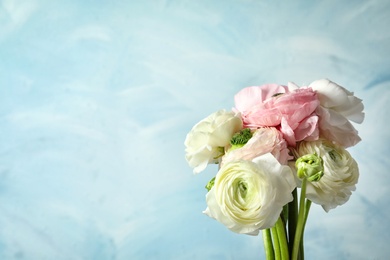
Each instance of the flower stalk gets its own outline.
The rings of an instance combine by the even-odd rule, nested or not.
[[[293,247],[293,243],[296,231],[297,220],[298,214],[298,205],[297,200],[298,196],[297,193],[297,189],[294,189],[292,193],[293,197],[293,201],[291,201],[288,205],[288,222],[287,220],[288,228],[288,237],[289,245],[288,243],[289,249],[289,255],[292,255]]]
[[[277,226],[275,226],[271,228],[271,232],[273,241],[273,245],[275,256],[275,260],[281,260],[282,258],[281,248],[280,246],[278,233],[276,227]]]
[[[303,242],[303,238],[304,230],[307,219],[309,212],[311,203],[310,201],[306,199],[306,191],[307,179],[303,177],[301,188],[298,219],[296,228],[296,232],[295,234],[292,255],[292,260],[304,259]]]
[[[266,260],[273,260],[275,259],[273,245],[271,233],[270,229],[264,229],[262,232],[264,247],[266,256]]]
[[[276,223],[275,227],[277,232],[279,245],[281,254],[281,259],[284,260],[289,260],[289,254],[288,243],[286,233],[285,226],[281,218],[279,217],[278,221]]]

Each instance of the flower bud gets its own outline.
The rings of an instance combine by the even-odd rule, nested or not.
[[[234,134],[230,141],[231,146],[230,150],[234,150],[242,147],[251,139],[253,134],[252,135],[251,129],[247,128],[244,129]]]
[[[206,184],[205,188],[209,191],[211,190],[211,189],[214,185],[215,181],[215,177],[213,178]]]
[[[307,178],[308,181],[313,182],[319,181],[324,174],[324,172],[323,161],[321,157],[317,156],[317,154],[307,154],[297,159],[295,164],[297,169],[297,174],[300,179],[305,178]]]

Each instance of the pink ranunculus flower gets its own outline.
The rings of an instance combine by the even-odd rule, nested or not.
[[[363,111],[364,107],[361,99],[355,97],[353,93],[333,82],[327,79],[322,79],[313,82],[308,86],[318,93],[317,94],[320,101],[320,106],[316,108],[316,112],[319,117],[319,129],[322,136],[344,147],[348,147],[353,146],[358,143],[361,139],[358,135],[358,131],[354,127],[349,120],[360,123],[364,120],[364,113]]]
[[[235,99],[235,108],[241,113],[244,125],[244,127],[254,128],[270,126],[278,127],[289,145],[294,146],[297,141],[308,140],[317,140],[319,135],[318,126],[318,116],[314,113],[319,104],[316,92],[309,88],[291,88],[291,90],[287,87],[274,84],[270,84],[261,86],[245,88],[236,94]],[[289,85],[295,86],[293,83]]]
[[[283,135],[274,127],[263,127],[258,129],[254,132],[252,137],[243,147],[229,151],[225,154],[222,158],[221,166],[226,163],[237,160],[251,160],[259,156],[267,153],[271,153],[281,164],[286,165],[288,161],[294,157],[289,155],[289,150],[288,150],[286,141],[283,139]]]

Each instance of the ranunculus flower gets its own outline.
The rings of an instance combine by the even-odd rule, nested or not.
[[[313,82],[308,86],[317,92],[318,97],[320,101],[320,105],[316,111],[319,117],[319,123],[320,135],[345,147],[349,147],[358,143],[361,139],[358,135],[357,131],[349,120],[353,121],[357,123],[362,123],[364,119],[364,115],[363,111],[364,107],[361,99],[355,97],[353,93],[333,82],[326,79],[322,79]]]
[[[288,166],[282,165],[276,160],[272,154],[268,153],[249,161],[244,160],[232,161],[223,165],[217,174],[215,180],[214,185],[206,196],[206,201],[208,206],[204,213],[222,223],[229,229],[237,233],[253,235],[257,235],[261,229],[265,229],[274,226],[281,212],[284,205],[293,200],[292,193],[291,193],[296,186],[292,172]]]
[[[252,138],[241,148],[232,150],[227,152],[222,158],[221,165],[225,163],[230,161],[241,160],[251,160],[257,157],[266,153],[270,153],[282,164],[287,164],[287,161],[292,158],[289,154],[286,141],[284,140],[282,135],[276,128],[272,127],[263,127],[254,131]]]
[[[249,87],[243,89],[235,95],[235,108],[241,113],[243,121],[245,127],[255,128],[269,126],[275,126],[279,128],[289,145],[294,146],[297,141],[306,140],[316,140],[318,137],[317,115],[314,113],[319,104],[316,93],[311,88],[293,89],[289,90],[287,86],[280,86],[273,83],[268,85]]]
[[[195,125],[187,135],[185,141],[185,145],[186,159],[190,166],[194,168],[194,173],[198,173],[204,170],[209,163],[215,163],[219,162],[219,158],[224,154],[224,147],[228,145],[234,133],[240,131],[242,128],[242,121],[239,115],[230,111],[221,110],[212,114]]]
[[[315,182],[307,182],[306,197],[316,204],[322,205],[323,209],[327,212],[332,209],[347,202],[355,188],[358,181],[359,171],[357,163],[351,156],[348,151],[342,147],[320,138],[319,140],[311,142],[302,142],[296,147],[291,150],[296,158],[309,154],[316,154],[323,159],[323,175],[319,181]]]

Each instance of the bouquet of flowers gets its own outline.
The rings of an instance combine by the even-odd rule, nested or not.
[[[293,83],[286,85],[270,84],[244,88],[234,96],[235,107],[231,111],[221,110],[212,114],[195,125],[186,136],[185,145],[186,159],[196,174],[203,171],[208,164],[219,164],[218,171],[206,186],[207,191],[206,198],[207,207],[204,213],[220,222],[232,231],[241,234],[258,235],[261,230],[267,259],[304,259],[303,233],[312,202],[319,205],[327,212],[347,202],[358,181],[359,173],[358,165],[346,149],[358,143],[361,139],[351,122],[362,123],[364,119],[362,100],[341,86],[327,79],[322,79],[313,82],[307,86],[300,87]]]

